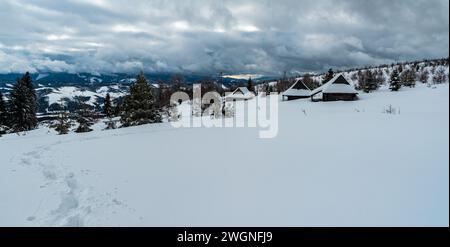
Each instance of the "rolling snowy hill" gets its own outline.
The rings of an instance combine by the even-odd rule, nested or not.
[[[429,87],[419,83],[416,88],[403,88],[398,92],[390,92],[385,86],[371,94],[360,93],[358,102],[315,102],[300,100],[279,103],[279,133],[274,139],[258,139],[258,128],[175,128],[166,123],[103,131],[104,123],[98,123],[94,132],[61,136],[43,126],[22,136],[11,134],[0,137],[0,226],[424,226],[449,226],[449,85],[444,84]],[[394,114],[385,113],[389,106],[395,109]]]
[[[408,62],[386,65],[381,65],[374,67],[359,68],[342,71],[336,71],[336,73],[340,73],[359,90],[360,83],[366,71],[370,71],[379,82],[381,84],[385,85],[389,84],[391,74],[396,69],[400,74],[405,71],[410,70],[415,72],[417,83],[430,84],[436,84],[448,82],[449,74],[449,69],[448,58],[446,59],[426,60],[422,61]],[[310,73],[310,78],[316,86],[320,86],[325,77],[325,73],[320,74]],[[268,86],[276,89],[278,83],[284,79],[282,79],[275,81],[267,81],[264,83],[257,86],[260,91],[264,91],[264,88]],[[296,79],[304,79],[304,76],[295,76],[291,78],[286,78],[283,80],[289,80],[289,82],[281,87],[281,91],[284,91],[294,83]],[[314,90],[314,87],[310,88]]]

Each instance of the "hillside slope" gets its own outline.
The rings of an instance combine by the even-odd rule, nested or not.
[[[21,136],[10,134],[0,138],[0,226],[257,226],[449,226],[449,88],[447,84],[430,87],[419,85],[415,88],[406,88],[394,93],[385,88],[370,94],[360,93],[360,100],[352,102],[312,102],[308,100],[279,102],[279,133],[274,139],[259,139],[257,128],[175,128],[166,123],[104,131],[59,136],[44,127]],[[390,105],[396,109],[396,114],[382,113]]]

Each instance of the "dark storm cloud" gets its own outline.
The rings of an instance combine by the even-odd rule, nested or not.
[[[197,0],[165,1],[161,0],[141,1],[71,0],[62,1],[44,0],[40,1],[2,0],[0,4],[0,72],[44,71],[95,72],[134,72],[138,70],[179,72],[216,73],[220,71],[228,73],[245,73],[278,74],[284,71],[296,72],[324,70],[329,67],[341,68],[423,58],[447,57],[449,42],[449,0],[339,0],[289,1],[261,0],[249,1],[227,0],[219,1]]]

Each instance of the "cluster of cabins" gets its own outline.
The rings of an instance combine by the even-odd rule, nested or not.
[[[287,90],[282,94],[283,99],[292,100],[306,98],[310,98],[314,101],[336,101],[340,100],[349,101],[356,100],[358,92],[354,88],[351,84],[342,74],[338,74],[329,81],[321,86],[313,90],[309,89],[300,79],[297,79],[295,83]]]
[[[313,90],[309,89],[304,83],[301,79],[297,79],[293,85],[289,89],[282,93],[283,100],[292,100],[310,98],[314,101],[336,101],[340,100],[349,101],[356,100],[358,92],[354,88],[348,80],[341,74],[338,74],[331,79],[331,80],[319,87]],[[226,102],[227,101],[248,100],[254,97],[254,94],[245,87],[239,87],[234,91],[230,94],[225,97]]]

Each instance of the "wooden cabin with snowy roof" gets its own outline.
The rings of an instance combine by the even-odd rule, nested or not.
[[[225,97],[225,101],[238,101],[247,100],[251,99],[255,97],[255,95],[253,92],[249,91],[247,87],[239,87],[231,93],[226,95]]]
[[[351,101],[356,100],[358,92],[356,91],[354,87],[342,74],[338,74],[329,81],[323,85],[316,89],[311,92],[311,99],[314,101],[322,100],[323,101],[340,101],[338,100]]]
[[[310,96],[312,91],[308,88],[301,79],[297,79],[293,85],[288,89],[284,92],[282,94],[282,98],[284,101],[285,97],[288,101],[291,100],[302,99],[311,97]]]

